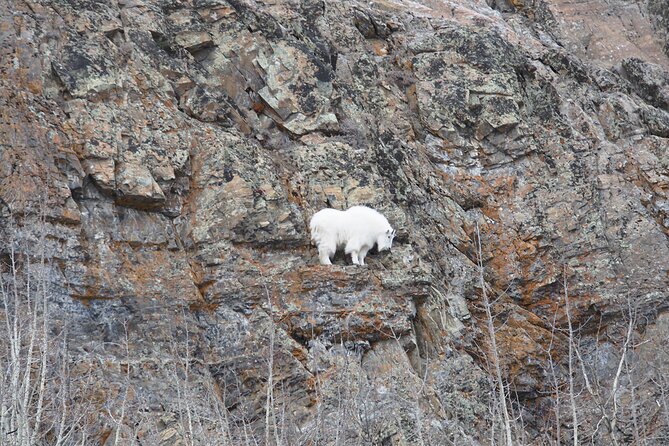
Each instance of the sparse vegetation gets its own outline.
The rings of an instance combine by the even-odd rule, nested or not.
[[[444,438],[453,438],[453,434],[425,425],[424,404],[429,404],[430,358],[423,357],[423,367],[406,377],[416,386],[412,397],[385,401],[373,396],[375,385],[363,370],[364,352],[342,332],[336,345],[312,332],[309,366],[313,379],[311,421],[305,424],[290,410],[290,395],[275,364],[278,327],[274,321],[274,304],[269,287],[265,286],[265,357],[264,402],[256,407],[226,407],[226,395],[242,393],[244,385],[238,378],[236,387],[218,388],[205,364],[193,352],[198,340],[194,331],[174,332],[170,342],[171,361],[165,365],[171,378],[166,383],[177,399],[164,405],[159,420],[149,408],[151,403],[132,378],[137,362],[127,321],[121,321],[123,335],[118,343],[120,385],[113,398],[102,403],[94,399],[95,377],[77,366],[68,348],[68,332],[52,318],[53,282],[45,232],[33,231],[34,237],[11,237],[4,241],[1,282],[0,335],[7,340],[0,348],[0,446],[84,445],[102,439],[104,445],[183,444],[187,446],[206,445],[358,445],[377,444],[389,435],[415,445],[443,444]],[[669,383],[657,369],[640,370],[636,359],[646,342],[638,329],[640,321],[633,302],[628,299],[624,331],[583,336],[587,326],[574,324],[574,311],[568,288],[568,269],[564,267],[562,292],[551,326],[546,386],[553,409],[545,431],[533,439],[527,434],[521,401],[514,395],[505,375],[497,337],[495,305],[500,299],[490,300],[485,280],[481,238],[477,228],[478,278],[485,317],[487,364],[490,370],[491,397],[488,443],[494,445],[543,444],[547,445],[612,444],[656,445],[665,442],[669,425]],[[603,354],[602,345],[608,345],[606,354],[616,355],[616,368],[607,375],[598,370],[597,358]],[[379,422],[375,416],[381,404],[394,406],[398,419]],[[388,351],[404,355],[403,338],[393,333],[387,344]],[[20,227],[11,227],[7,233],[21,235]],[[187,320],[187,309],[180,308],[181,318]],[[566,323],[560,327],[558,313],[563,314]]]

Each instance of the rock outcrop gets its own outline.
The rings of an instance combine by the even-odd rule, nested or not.
[[[586,6],[562,1],[368,2],[213,0],[20,0],[0,3],[0,236],[0,259],[47,253],[50,333],[64,345],[73,404],[87,403],[75,429],[95,444],[207,444],[338,444],[486,444],[501,435],[499,403],[494,396],[494,365],[498,356],[518,444],[545,444],[570,438],[574,423],[565,383],[576,382],[580,434],[594,444],[625,444],[641,437],[660,445],[669,434],[666,340],[669,335],[669,69],[662,9],[655,4],[593,1]],[[324,207],[346,208],[359,203],[379,209],[399,231],[392,253],[372,253],[363,269],[338,256],[332,267],[320,266],[306,226],[312,214]],[[499,352],[490,349],[482,292],[490,296]],[[476,254],[479,231],[483,258]]]

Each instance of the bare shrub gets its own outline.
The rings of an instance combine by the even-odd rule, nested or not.
[[[3,255],[0,265],[0,338],[4,340],[0,345],[0,446],[68,445],[85,443],[90,434],[89,406],[87,402],[79,397],[79,391],[89,378],[85,374],[73,375],[68,355],[67,330],[60,330],[51,318],[52,292],[52,269],[47,251],[43,221],[38,219],[37,224],[27,230],[14,225],[14,221],[8,217],[5,236],[0,251]]]

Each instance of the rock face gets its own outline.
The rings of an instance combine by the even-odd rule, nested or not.
[[[587,8],[564,1],[367,2],[212,0],[19,0],[0,5],[0,259],[34,255],[38,244],[48,257],[49,319],[55,339],[67,338],[65,353],[75,401],[87,401],[86,414],[73,429],[94,444],[193,444],[374,445],[503,444],[501,403],[495,396],[495,362],[500,366],[517,445],[570,442],[575,424],[592,444],[663,444],[669,434],[669,364],[665,353],[669,327],[669,60],[665,54],[666,12],[657,3],[589,2]],[[342,209],[361,203],[379,209],[399,231],[392,253],[371,253],[367,268],[355,268],[341,255],[330,268],[318,265],[316,249],[309,244],[308,219],[324,206]],[[490,349],[482,292],[491,297],[498,351]],[[570,364],[577,395],[567,394]],[[569,405],[571,396],[577,399],[576,421]],[[480,234],[482,258],[477,257],[477,230]]]

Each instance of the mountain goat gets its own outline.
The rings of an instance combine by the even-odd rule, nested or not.
[[[384,216],[375,210],[365,206],[354,206],[345,211],[341,211],[334,209],[322,209],[311,218],[310,224],[311,238],[318,248],[320,263],[324,265],[331,265],[331,259],[339,248],[344,247],[345,254],[351,254],[352,262],[357,265],[365,265],[364,259],[370,249],[376,244],[379,251],[391,249],[395,231]]]

